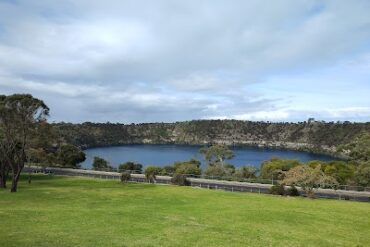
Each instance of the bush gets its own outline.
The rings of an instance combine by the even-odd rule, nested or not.
[[[287,191],[287,195],[290,196],[298,196],[300,195],[298,190],[295,186],[291,186]]]
[[[118,171],[131,171],[133,173],[137,173],[141,174],[142,172],[142,166],[143,168],[142,164],[137,163],[133,162],[129,162],[131,161],[124,163],[119,165],[118,169],[120,170]]]
[[[110,166],[109,162],[102,158],[95,156],[94,158],[93,165],[92,163],[93,170],[104,171],[112,171],[114,167]]]
[[[162,170],[161,175],[171,175],[175,173],[175,168],[172,166],[167,165],[169,166],[164,166]]]
[[[121,175],[120,179],[122,183],[126,183],[131,179],[131,175],[130,173],[125,171],[126,172],[122,172]]]
[[[284,195],[286,194],[285,190],[284,185],[275,185],[271,187],[269,193],[275,195]]]
[[[265,161],[261,164],[260,177],[264,179],[271,179],[273,178],[275,180],[282,179],[284,172],[288,171],[292,168],[301,165],[303,165],[297,160],[281,159],[276,157],[266,161]]]
[[[237,180],[242,180],[247,179],[256,178],[257,168],[253,166],[242,166],[235,170],[234,177]]]
[[[151,183],[155,182],[156,178],[156,176],[162,173],[163,169],[161,167],[153,166],[148,166],[147,168],[146,166],[145,173],[144,171],[147,181]]]
[[[189,181],[188,181],[186,176],[182,174],[174,174],[174,175],[171,180],[171,183],[176,185],[183,186],[188,186],[190,184]]]
[[[198,176],[201,175],[201,171],[200,167],[201,163],[198,160],[192,159],[188,161],[178,162],[176,162],[174,163],[174,167],[175,173],[180,174],[194,175]]]
[[[209,177],[213,177],[220,178],[226,176],[226,172],[224,168],[220,165],[211,165],[213,166],[208,166],[204,173],[205,175]]]

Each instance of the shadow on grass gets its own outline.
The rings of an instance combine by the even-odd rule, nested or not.
[[[51,175],[45,174],[31,174],[31,181],[39,181],[52,180],[61,179],[64,177]],[[29,177],[29,174],[25,173],[22,173],[20,177],[20,181],[28,181]]]
[[[132,189],[136,190],[153,188],[157,186],[156,184],[142,183],[128,182],[130,183],[122,183],[118,180],[108,180],[96,178],[91,178],[75,176],[61,176],[50,174],[31,174],[31,184],[43,185],[48,184],[54,187],[67,187],[65,186],[74,187],[80,187],[107,188],[114,188],[128,186]],[[27,183],[29,178],[29,173],[22,173],[19,181],[23,184]],[[9,184],[12,182],[9,180]],[[57,183],[51,183],[55,181]]]

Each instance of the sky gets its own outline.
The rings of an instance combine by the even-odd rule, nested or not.
[[[184,1],[170,0],[66,0],[62,1],[44,0],[0,0],[0,94],[29,93],[43,100],[50,108],[50,122],[113,122],[130,123],[153,122],[169,122],[199,119],[232,119],[260,121],[304,121],[311,117],[317,120],[370,122],[370,0],[274,0],[188,0]]]

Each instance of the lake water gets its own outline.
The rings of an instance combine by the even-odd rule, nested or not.
[[[152,145],[144,144],[142,145],[129,145],[109,147],[93,148],[85,150],[86,156],[86,160],[81,164],[83,168],[92,168],[93,156],[98,156],[105,159],[110,162],[113,167],[117,167],[118,165],[127,161],[132,161],[143,164],[144,166],[153,165],[163,166],[172,164],[176,161],[182,161],[194,158],[203,162],[204,160],[199,151],[201,146],[185,145]],[[236,166],[236,167],[244,165],[252,165],[259,167],[262,162],[270,159],[273,157],[278,157],[286,159],[297,159],[303,162],[314,160],[321,160],[326,161],[334,159],[329,156],[304,152],[278,149],[274,149],[251,147],[234,147],[233,150],[235,154],[235,157],[227,162]]]

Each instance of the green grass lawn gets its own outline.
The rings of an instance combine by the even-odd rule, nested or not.
[[[6,247],[17,246],[179,246],[313,246],[370,246],[370,203],[317,199],[293,198],[247,193],[235,193],[186,187],[142,184],[121,184],[117,181],[110,181],[78,178],[43,176],[34,176],[31,186],[24,181],[20,183],[19,192],[11,193],[7,190],[0,190],[0,246]]]

